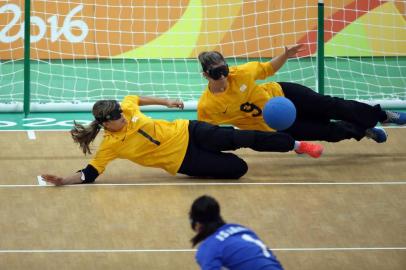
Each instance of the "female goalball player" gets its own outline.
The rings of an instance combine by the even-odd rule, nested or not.
[[[262,115],[262,108],[270,98],[278,96],[285,96],[293,102],[297,111],[297,118],[291,127],[283,131],[289,134],[297,140],[315,140],[333,142],[354,138],[359,141],[365,136],[374,140],[379,143],[385,142],[387,138],[386,132],[380,128],[376,128],[377,123],[402,125],[406,124],[406,113],[381,110],[380,105],[371,106],[360,102],[319,94],[307,87],[296,83],[288,82],[272,82],[257,84],[255,80],[262,80],[272,75],[280,69],[289,57],[293,57],[302,50],[302,45],[297,45],[290,48],[285,48],[285,52],[266,63],[252,62],[229,68],[222,54],[215,51],[204,52],[200,53],[198,58],[203,70],[203,75],[208,81],[208,85],[200,98],[198,105],[198,119],[214,124],[230,124],[245,130],[258,130],[267,131],[272,130],[264,121]]]
[[[80,147],[85,154],[91,153],[89,145],[96,137],[100,130],[104,128],[104,137],[94,157],[85,168],[72,175],[65,177],[46,174],[42,175],[45,181],[58,185],[86,183],[94,182],[97,177],[102,174],[109,162],[117,158],[126,159],[144,166],[161,168],[172,174],[180,173],[191,176],[225,179],[237,179],[244,175],[248,169],[246,162],[232,153],[224,153],[224,151],[247,147],[257,151],[287,152],[293,150],[301,151],[315,158],[322,154],[323,146],[312,143],[295,141],[290,135],[282,133],[257,131],[239,130],[229,127],[221,127],[198,121],[176,120],[170,122],[163,120],[154,120],[141,113],[139,106],[156,104],[183,109],[183,102],[164,99],[133,96],[126,96],[121,104],[114,100],[100,100],[94,104],[92,112],[95,120],[87,126],[76,124],[71,131],[72,138]]]
[[[193,203],[189,215],[192,229],[197,233],[191,240],[194,246],[200,243],[195,257],[202,270],[219,270],[223,269],[236,270],[283,270],[282,266],[272,252],[258,237],[253,231],[239,224],[229,224],[224,221],[220,214],[220,205],[214,198],[206,195],[197,198]]]

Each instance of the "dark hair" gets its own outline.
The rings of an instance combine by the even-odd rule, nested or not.
[[[189,214],[189,216],[192,228],[193,230],[195,227],[197,222],[201,224],[201,230],[190,240],[194,246],[205,239],[216,231],[220,227],[224,225],[225,223],[220,214],[220,206],[218,202],[214,198],[207,195],[203,195],[195,200],[192,205]]]
[[[204,51],[206,52],[201,52],[198,56],[199,61],[201,64],[203,71],[206,72],[209,68],[211,66],[219,64],[224,63],[226,62],[223,56],[220,52],[214,51],[208,51],[210,52]]]
[[[89,146],[91,142],[95,139],[99,132],[102,126],[101,122],[97,120],[93,120],[90,124],[86,126],[79,124],[74,121],[74,126],[70,132],[73,139],[75,143],[78,143],[84,154],[91,154],[90,148]],[[113,111],[116,107],[117,101],[113,100],[100,100],[95,103],[92,110],[92,113],[95,119],[103,119]]]

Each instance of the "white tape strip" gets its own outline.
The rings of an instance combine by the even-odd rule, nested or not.
[[[28,130],[27,133],[29,139],[32,140],[36,140],[36,138],[35,131],[33,130]]]
[[[47,184],[43,179],[41,176],[37,176],[37,180],[39,185],[42,186],[46,186]]]

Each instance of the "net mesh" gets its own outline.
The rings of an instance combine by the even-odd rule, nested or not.
[[[276,1],[206,0],[69,0],[65,1],[37,0],[31,2],[31,69],[30,94],[31,102],[41,104],[69,104],[73,106],[83,103],[91,103],[100,99],[120,99],[129,94],[175,98],[180,98],[186,101],[197,101],[206,84],[196,57],[201,51],[219,50],[227,59],[230,66],[251,61],[266,61],[284,52],[284,47],[300,43],[306,44],[306,50],[296,58],[290,59],[278,73],[266,81],[289,81],[303,84],[316,90],[317,80],[317,0]],[[336,96],[366,100],[406,100],[406,40],[405,1],[330,1],[325,1],[325,93]],[[24,1],[12,0],[0,5],[0,104],[22,102],[24,94],[24,42],[23,37]]]

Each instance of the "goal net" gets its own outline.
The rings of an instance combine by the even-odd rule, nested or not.
[[[317,0],[276,1],[234,0],[68,0],[64,1],[48,0],[31,1],[30,77],[29,86],[32,111],[43,110],[65,111],[72,110],[89,110],[94,102],[100,99],[120,99],[129,94],[183,99],[189,108],[193,108],[207,82],[201,75],[201,68],[196,58],[201,51],[217,50],[227,57],[230,66],[250,61],[266,61],[283,52],[285,46],[303,43],[307,49],[296,58],[291,58],[278,73],[267,80],[297,82],[317,90]],[[404,1],[336,1],[330,0],[325,2],[325,93],[337,96],[367,100],[405,101],[405,66],[406,46]],[[24,0],[11,0],[0,4],[0,110],[21,110],[24,99],[24,59]],[[362,2],[372,3],[366,7],[358,4]]]
[[[406,107],[406,2],[402,0],[386,1],[371,0],[367,1],[338,1],[330,0],[325,2],[325,88],[326,94],[331,94],[349,99],[354,99],[366,101],[370,103],[381,103],[387,107]]]

